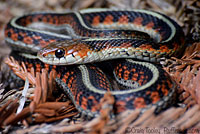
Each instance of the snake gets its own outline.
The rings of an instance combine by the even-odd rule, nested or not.
[[[126,10],[118,9],[110,9],[99,8],[95,9],[85,9],[78,11],[68,11],[60,13],[54,12],[41,12],[31,13],[11,19],[7,24],[5,28],[5,42],[13,49],[11,54],[17,61],[24,62],[29,72],[33,66],[39,73],[43,67],[49,71],[56,70],[57,74],[55,80],[57,84],[69,97],[78,110],[83,114],[89,117],[94,117],[99,115],[101,110],[100,102],[104,95],[108,91],[113,95],[115,100],[114,107],[114,113],[118,114],[126,110],[143,109],[147,109],[155,106],[157,111],[164,109],[174,102],[176,94],[176,85],[167,72],[164,71],[159,63],[163,58],[167,58],[173,55],[178,55],[184,44],[184,33],[182,29],[174,20],[163,14],[153,11],[137,9]]]

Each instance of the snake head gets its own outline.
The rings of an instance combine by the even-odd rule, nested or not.
[[[80,41],[75,40],[68,41],[68,40],[66,41],[59,42],[55,42],[51,44],[50,44],[42,49],[38,52],[38,58],[43,62],[47,64],[56,65],[67,65],[76,64],[80,64],[83,59],[88,56],[89,52],[91,51],[89,47],[85,44]]]

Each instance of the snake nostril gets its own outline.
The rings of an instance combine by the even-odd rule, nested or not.
[[[57,49],[55,52],[55,56],[58,58],[64,57],[65,53],[65,50],[63,49]]]

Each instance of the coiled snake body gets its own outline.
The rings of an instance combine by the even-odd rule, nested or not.
[[[115,104],[116,114],[128,109],[143,108],[147,108],[155,105],[158,110],[165,108],[173,99],[175,92],[175,86],[173,82],[169,77],[167,73],[158,66],[150,62],[158,63],[162,57],[168,57],[177,52],[182,47],[184,40],[184,35],[182,30],[178,24],[168,17],[159,13],[143,10],[120,10],[98,9],[86,9],[79,12],[53,13],[35,13],[26,15],[12,19],[7,25],[5,29],[5,40],[12,48],[14,52],[14,58],[20,61],[24,61],[28,69],[35,67],[37,72],[44,68],[50,70],[55,69],[58,73],[56,81],[64,90],[69,96],[79,111],[90,116],[94,116],[99,114],[100,106],[99,107],[100,100],[107,91],[110,91],[115,98],[116,102]],[[108,68],[108,70],[112,68],[113,76],[107,76],[94,62],[106,61],[111,60],[108,62],[104,62],[104,67]],[[115,78],[120,88],[116,90],[109,81],[111,78]],[[118,59],[112,61],[111,59]],[[112,65],[110,66],[111,61]]]

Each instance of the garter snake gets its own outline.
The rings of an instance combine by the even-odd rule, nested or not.
[[[146,108],[156,105],[157,109],[160,110],[164,108],[172,102],[175,91],[175,85],[166,72],[157,64],[161,58],[170,56],[179,52],[184,43],[184,34],[181,28],[175,21],[164,15],[156,12],[144,10],[122,10],[100,9],[86,9],[78,12],[72,11],[61,13],[50,12],[40,13],[34,13],[14,18],[6,25],[5,32],[5,40],[12,48],[15,60],[24,61],[28,69],[34,67],[37,71],[41,71],[41,67],[50,70],[55,69],[58,73],[56,80],[57,84],[62,87],[72,100],[78,110],[87,115],[92,116],[98,115],[100,108],[99,104],[102,97],[107,91],[111,91],[116,101],[115,105],[116,113],[119,113],[127,109]],[[112,59],[119,59],[113,62],[111,66],[107,62],[104,66],[111,70],[113,77],[120,87],[117,91],[109,81],[110,77],[106,75],[98,66],[92,63],[109,60],[112,63]]]

